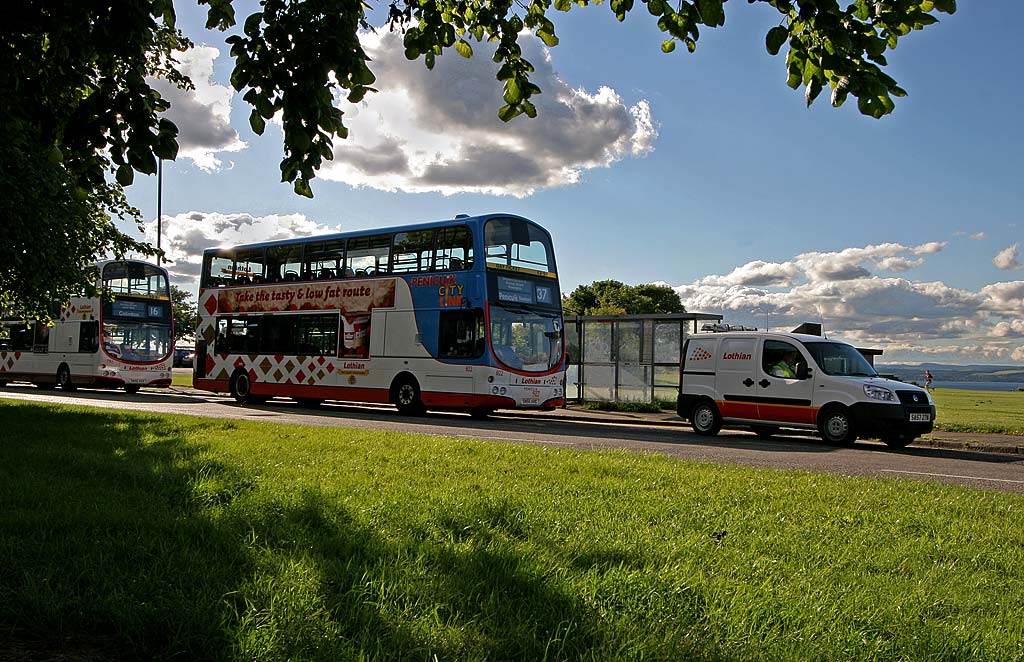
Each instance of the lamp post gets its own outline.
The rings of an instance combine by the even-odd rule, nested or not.
[[[157,225],[157,249],[160,250],[161,245],[162,223],[162,159],[158,159],[158,186]],[[161,264],[163,260],[162,256],[158,253],[157,259],[159,264]]]

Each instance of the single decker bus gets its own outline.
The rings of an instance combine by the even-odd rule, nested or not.
[[[506,214],[489,214],[414,225],[209,249],[204,252],[198,308],[199,312],[193,385],[200,389],[231,394],[239,402],[260,402],[275,396],[291,397],[308,406],[331,400],[394,404],[402,414],[419,414],[428,409],[465,411],[483,417],[499,409],[552,409],[564,404],[565,349],[560,292],[550,234],[527,218]]]
[[[129,393],[135,393],[142,387],[167,387],[171,385],[172,312],[168,273],[163,267],[139,260],[112,260],[96,263],[95,268],[98,297],[78,296],[53,307],[51,322],[17,317],[4,317],[0,322],[0,387],[14,381],[27,381],[44,388],[60,387],[69,391],[81,387],[122,388]]]

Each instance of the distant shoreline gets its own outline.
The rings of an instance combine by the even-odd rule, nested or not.
[[[1024,387],[1024,382],[995,382],[979,381],[975,382],[969,381],[932,381],[932,388],[945,389],[990,391],[1015,391]],[[924,379],[916,380],[922,387],[924,384]]]

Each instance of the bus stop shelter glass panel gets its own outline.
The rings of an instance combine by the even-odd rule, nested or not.
[[[651,365],[630,365],[620,364],[618,372],[617,400],[621,402],[651,402],[650,372]]]
[[[583,362],[587,364],[596,363],[606,363],[612,361],[612,323],[601,321],[585,321],[584,326],[584,345]]]
[[[654,343],[654,363],[679,363],[680,359],[681,322],[659,322],[655,324]]]
[[[619,363],[637,364],[641,362],[641,354],[643,330],[641,321],[619,321],[617,331],[617,344],[618,346],[617,359]]]
[[[585,382],[583,388],[583,399],[601,401],[614,400],[615,374],[614,365],[592,365],[588,364],[585,369]]]

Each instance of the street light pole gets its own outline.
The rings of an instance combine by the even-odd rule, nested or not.
[[[158,186],[157,225],[157,249],[160,250],[161,245],[162,223],[162,159],[158,159]],[[158,254],[157,259],[159,265],[163,261],[162,257]]]

